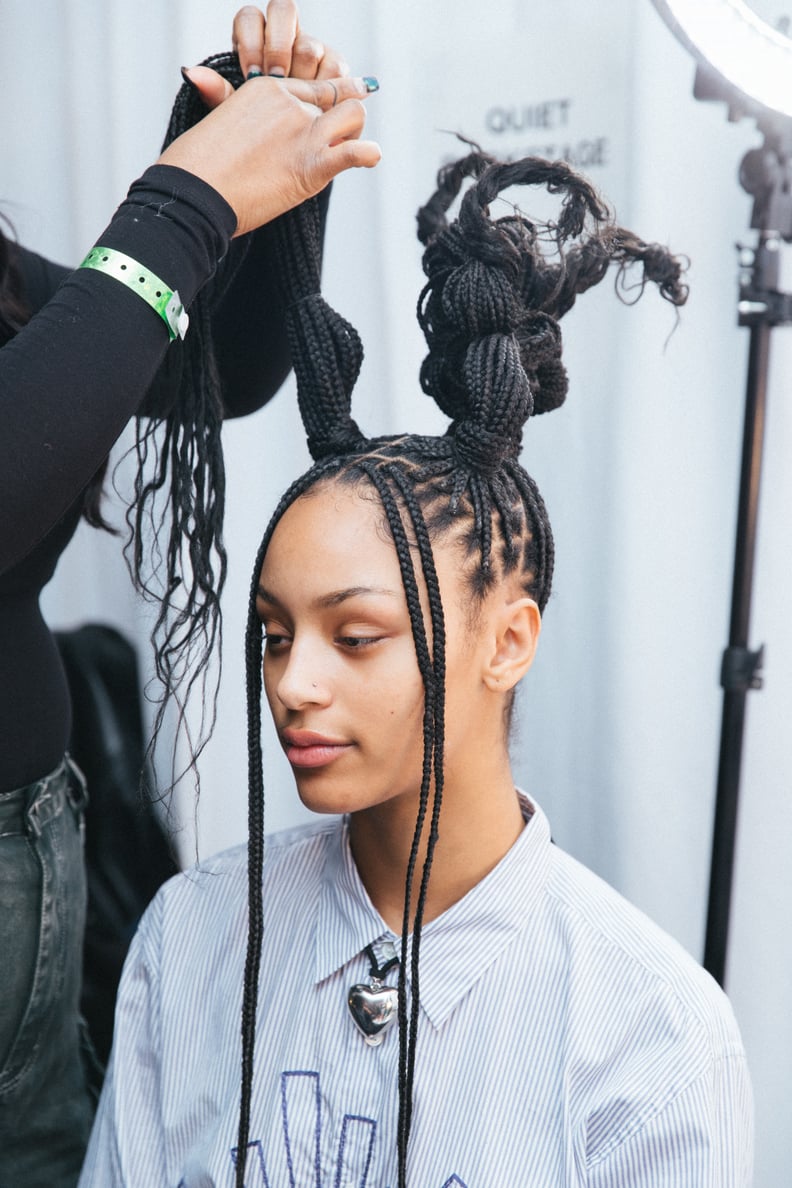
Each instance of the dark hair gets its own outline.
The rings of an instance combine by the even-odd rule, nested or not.
[[[421,928],[443,793],[445,659],[443,611],[431,543],[450,535],[463,548],[463,566],[475,598],[482,599],[497,579],[519,571],[523,587],[543,611],[549,597],[553,571],[553,540],[546,509],[535,483],[519,464],[522,430],[529,416],[561,405],[567,389],[558,321],[582,292],[601,281],[612,263],[621,289],[630,264],[642,264],[640,290],[651,280],[675,306],[686,300],[680,264],[665,248],[646,244],[618,226],[591,184],[565,164],[532,158],[502,165],[476,149],[439,172],[437,190],[417,216],[426,280],[417,311],[430,350],[421,368],[421,385],[452,420],[445,436],[395,436],[367,440],[350,415],[351,394],[363,356],[358,333],[320,297],[315,205],[311,202],[288,214],[279,230],[280,269],[288,306],[287,324],[298,387],[298,399],[315,465],[288,489],[275,511],[259,549],[252,578],[246,639],[249,767],[249,931],[242,1018],[242,1083],[236,1183],[242,1186],[249,1131],[257,991],[262,939],[263,767],[261,748],[262,628],[255,608],[259,574],[271,537],[286,508],[310,489],[329,481],[359,484],[380,501],[398,556],[424,689],[424,756],[418,814],[406,877],[399,985],[398,1184],[405,1186],[418,1020]],[[488,209],[502,191],[513,184],[542,186],[563,196],[557,222],[536,224],[517,211],[495,220]],[[411,959],[411,995],[407,1004],[404,973],[412,901],[415,905]],[[427,853],[414,895],[419,843],[429,817]],[[419,598],[419,581],[426,586],[430,616],[431,645]],[[473,179],[452,222],[445,215],[467,179]]]
[[[194,771],[197,791],[201,786],[195,763],[214,729],[221,664],[222,622],[220,600],[227,573],[227,555],[222,535],[225,497],[225,473],[221,437],[223,401],[211,330],[211,315],[245,257],[248,244],[242,243],[219,264],[212,278],[197,294],[190,309],[190,332],[181,345],[182,363],[178,393],[165,415],[136,421],[137,468],[133,499],[127,513],[129,537],[125,552],[136,587],[158,608],[152,632],[155,672],[163,693],[158,697],[150,747],[155,747],[168,705],[176,705],[176,723],[171,768],[171,784],[181,777],[176,768],[176,740],[183,731],[189,745],[189,767]],[[177,93],[162,149],[207,115],[198,89],[185,82]],[[243,80],[236,54],[224,53],[211,56],[204,61],[238,88]],[[189,729],[185,712],[194,689],[200,691],[201,719],[196,733]],[[218,674],[212,690],[207,689],[208,664],[213,653],[218,656]]]

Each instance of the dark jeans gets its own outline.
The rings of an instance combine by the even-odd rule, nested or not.
[[[0,1188],[71,1188],[77,1181],[96,1105],[90,1086],[90,1055],[79,1010],[86,889],[83,853],[83,811],[86,800],[84,780],[75,765],[66,758],[54,772],[27,787],[0,795]]]

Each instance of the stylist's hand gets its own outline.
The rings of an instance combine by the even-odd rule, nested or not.
[[[236,92],[218,73],[200,65],[186,72],[190,82],[199,90],[211,114],[172,143],[160,157],[160,163],[178,165],[207,181],[224,196],[237,214],[237,234],[242,234],[268,221],[323,189],[339,172],[352,167],[373,167],[382,156],[377,144],[360,139],[366,114],[360,100],[378,87],[374,79],[349,79],[347,64],[334,50],[301,31],[294,0],[269,0],[266,16],[255,6],[244,6],[234,17],[232,37],[246,83]]]
[[[360,139],[365,121],[365,108],[360,100],[370,89],[363,79],[342,78],[320,81],[253,77],[234,92],[228,83],[229,96],[200,122],[173,141],[160,157],[158,163],[178,166],[198,176],[216,189],[234,209],[237,217],[237,235],[251,231],[320,192],[338,173],[353,167],[373,167],[382,157],[378,144]]]
[[[332,79],[349,74],[347,64],[335,51],[300,29],[297,7],[293,0],[270,0],[265,15],[253,5],[244,6],[234,17],[232,33],[233,48],[237,52],[243,77],[247,78],[252,69],[267,75],[305,79]]]
[[[244,78],[262,74],[279,78],[289,77],[307,80],[340,78],[349,75],[349,69],[343,57],[330,47],[300,29],[296,4],[291,0],[270,0],[266,15],[252,4],[239,10],[234,19],[232,31],[232,45],[239,58],[240,68]],[[227,97],[228,89],[222,78],[214,72],[203,68],[189,70],[190,81],[198,88],[207,107],[214,108]]]

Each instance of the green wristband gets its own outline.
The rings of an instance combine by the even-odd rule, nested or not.
[[[95,269],[114,277],[138,294],[165,322],[171,342],[178,336],[184,339],[189,320],[177,291],[171,289],[156,275],[125,254],[114,249],[95,246],[78,267]]]

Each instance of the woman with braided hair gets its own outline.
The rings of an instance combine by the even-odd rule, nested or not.
[[[114,1053],[80,1185],[357,1185],[373,1188],[625,1187],[747,1188],[751,1174],[750,1088],[736,1023],[723,993],[681,948],[600,880],[551,843],[549,824],[535,799],[515,789],[507,749],[515,687],[531,666],[553,575],[553,539],[543,499],[519,461],[523,425],[533,414],[558,407],[566,393],[558,319],[614,266],[620,282],[633,264],[676,306],[686,297],[678,260],[615,225],[591,185],[562,163],[528,159],[503,166],[475,151],[441,172],[438,190],[418,217],[427,279],[418,310],[429,348],[421,385],[451,419],[446,435],[366,438],[350,415],[350,397],[363,354],[355,331],[325,304],[319,293],[316,208],[302,207],[281,224],[279,242],[299,400],[314,466],[291,486],[274,512],[255,561],[247,630],[249,841],[163,887],[140,926],[121,983]],[[263,839],[262,686],[303,804],[334,819]],[[516,183],[563,195],[557,223],[540,226],[517,212],[495,219],[490,210],[501,191]],[[466,184],[457,219],[446,212]]]

